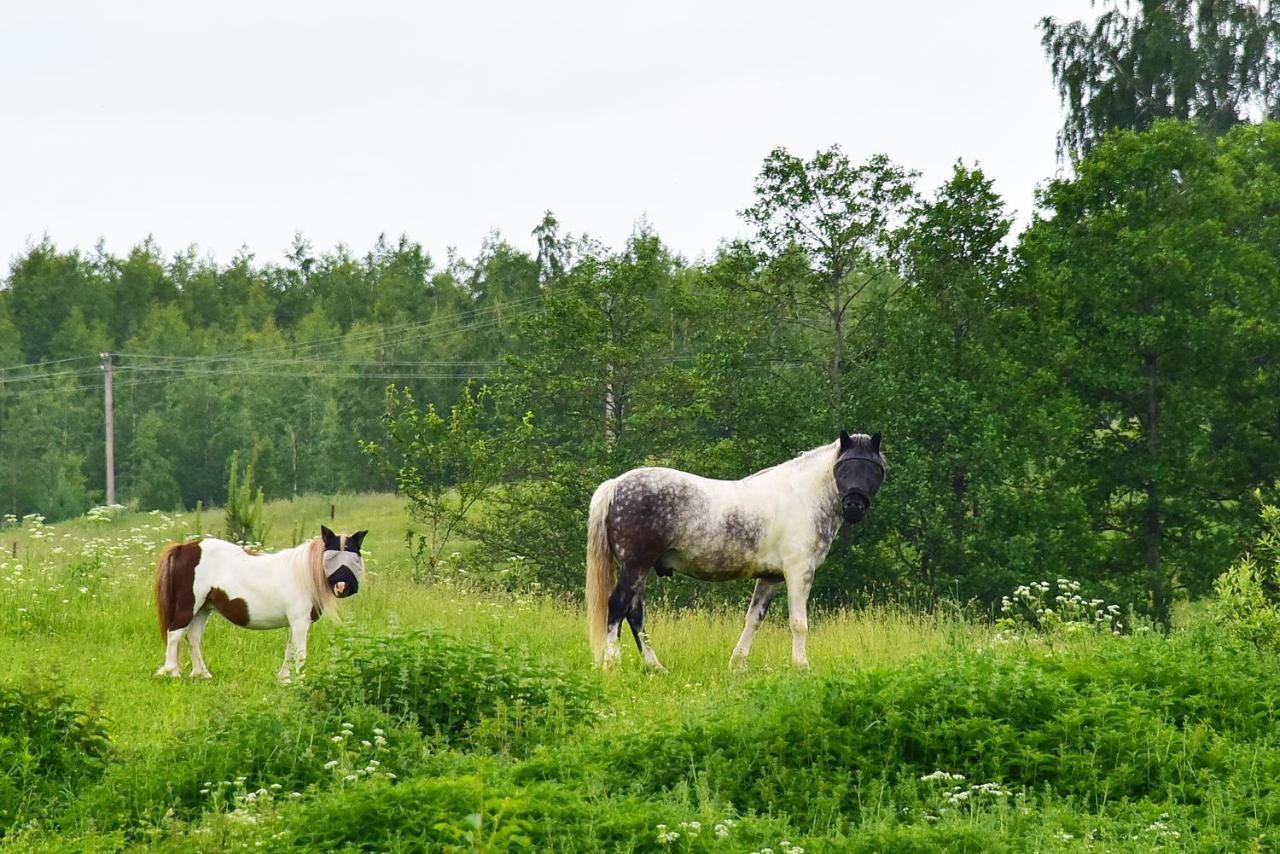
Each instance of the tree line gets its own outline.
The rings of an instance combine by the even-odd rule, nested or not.
[[[299,237],[281,262],[261,262],[245,252],[223,265],[188,250],[168,257],[148,240],[123,257],[60,248],[47,238],[14,260],[0,293],[0,365],[0,410],[0,511],[72,516],[102,498],[101,380],[97,353],[115,353],[120,495],[147,508],[223,501],[231,452],[250,462],[269,495],[400,488],[415,502],[425,571],[445,571],[452,539],[478,544],[460,558],[471,570],[571,589],[578,586],[587,501],[597,482],[636,464],[667,464],[715,477],[739,477],[852,430],[882,430],[891,470],[870,522],[843,536],[817,580],[828,602],[879,594],[993,601],[1024,580],[1063,573],[1166,619],[1175,597],[1201,595],[1254,532],[1258,497],[1275,503],[1280,464],[1280,123],[1249,123],[1248,104],[1274,107],[1271,14],[1248,17],[1241,3],[1112,4],[1095,27],[1044,21],[1044,41],[1066,109],[1061,145],[1072,173],[1042,186],[1037,216],[1021,234],[981,168],[959,162],[941,187],[920,188],[917,174],[882,155],[855,162],[837,146],[804,157],[779,148],[764,159],[744,221],[752,235],[694,263],[675,255],[644,222],[620,248],[565,233],[551,213],[532,230],[537,251],[526,252],[493,235],[475,258],[436,262],[410,239],[384,240],[362,255],[343,248],[320,254]]]

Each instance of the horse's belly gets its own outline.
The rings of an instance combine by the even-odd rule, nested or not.
[[[684,550],[672,550],[664,554],[661,562],[663,566],[687,576],[701,580],[718,581],[779,575],[781,571],[780,564],[776,566],[764,558],[714,553],[695,554]]]

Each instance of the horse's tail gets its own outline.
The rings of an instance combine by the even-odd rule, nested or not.
[[[607,630],[608,602],[616,582],[616,574],[607,533],[607,518],[617,484],[617,479],[610,479],[601,484],[594,493],[590,504],[586,561],[586,599],[589,634],[594,661],[598,664],[603,661]]]
[[[162,638],[166,638],[177,604],[177,591],[173,582],[173,562],[175,552],[180,548],[180,544],[171,544],[164,549],[158,563],[154,588],[158,620]]]

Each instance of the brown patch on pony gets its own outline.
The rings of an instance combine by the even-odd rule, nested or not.
[[[234,624],[244,627],[249,624],[249,613],[247,603],[243,598],[231,598],[223,589],[216,587],[211,587],[206,598],[224,617]]]
[[[167,636],[167,632],[186,627],[191,621],[194,611],[194,581],[195,569],[201,558],[200,539],[186,543],[173,544],[165,548],[158,563],[155,592],[158,619],[162,636]]]

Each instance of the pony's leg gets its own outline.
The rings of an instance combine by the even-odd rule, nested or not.
[[[810,665],[807,656],[807,601],[811,587],[813,575],[813,568],[806,568],[802,571],[786,574],[789,611],[789,621],[792,634],[792,661],[795,666],[806,668]]]
[[[644,626],[644,589],[648,574],[642,575],[633,596],[630,608],[627,613],[626,619],[631,629],[638,648],[648,666],[661,672],[666,672],[666,668],[661,663],[649,642],[647,633]]]
[[[292,663],[293,673],[298,679],[302,679],[307,653],[307,636],[310,626],[310,619],[302,619],[295,623],[290,623],[291,641],[293,652],[293,658]]]
[[[195,615],[188,627],[188,633],[187,637],[192,664],[191,677],[202,677],[211,680],[212,676],[203,660],[201,645],[202,635],[210,615],[210,609],[206,607]]]
[[[277,679],[280,684],[289,684],[291,681],[291,663],[293,659],[294,649],[292,635],[292,629],[288,634],[284,656],[281,666],[277,674]]]
[[[602,665],[607,668],[619,663],[621,655],[619,641],[621,623],[630,611],[636,596],[636,591],[642,588],[646,568],[642,570],[629,566],[623,566],[616,586],[609,600],[607,621],[606,646]]]
[[[169,630],[166,635],[166,655],[164,664],[156,671],[156,676],[168,676],[176,678],[180,677],[179,660],[180,644],[187,632],[188,626],[177,629]]]
[[[744,629],[733,651],[730,661],[730,670],[736,670],[745,668],[754,637],[764,619],[770,605],[781,587],[781,582],[761,578],[757,581],[751,601],[746,614]]]

